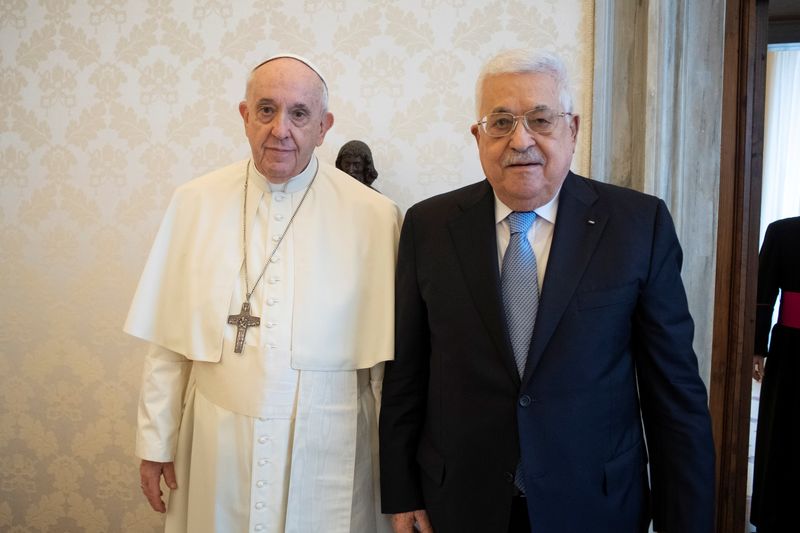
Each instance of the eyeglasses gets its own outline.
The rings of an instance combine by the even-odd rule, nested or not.
[[[567,112],[557,112],[547,109],[535,109],[529,111],[522,115],[514,115],[508,112],[491,113],[482,118],[477,124],[481,126],[482,130],[490,137],[502,137],[512,133],[515,129],[517,125],[518,119],[522,118],[526,129],[530,132],[541,134],[550,134],[555,128],[559,117],[571,116],[574,114]]]

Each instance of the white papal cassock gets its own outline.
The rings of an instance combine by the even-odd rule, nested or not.
[[[146,362],[139,410],[137,456],[161,462],[175,460],[178,488],[168,496],[167,531],[208,532],[366,532],[391,530],[381,513],[378,491],[377,425],[383,362],[392,358],[394,265],[400,222],[399,210],[391,201],[314,157],[306,169],[283,186],[272,185],[250,165],[247,215],[248,272],[251,288],[284,230],[290,227],[250,300],[252,314],[261,318],[260,326],[248,329],[242,355],[232,352],[237,328],[226,323],[228,315],[239,313],[245,292],[242,255],[242,208],[247,162],[237,163],[179,187],[168,208],[136,292],[125,330],[152,343]],[[289,220],[316,173],[307,197],[290,226]]]

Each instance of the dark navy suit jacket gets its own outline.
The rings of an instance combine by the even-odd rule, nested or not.
[[[658,532],[711,532],[714,513],[714,455],[706,392],[692,347],[693,327],[680,274],[682,254],[668,210],[659,198],[568,174],[561,190],[554,233],[525,375],[519,378],[505,327],[499,281],[493,192],[487,180],[423,201],[408,211],[401,234],[396,285],[396,360],[386,366],[380,424],[382,511],[391,513],[427,508],[436,533],[506,532],[513,490],[513,472],[521,458],[532,528],[537,533],[602,532],[617,533],[645,531],[652,516]]]

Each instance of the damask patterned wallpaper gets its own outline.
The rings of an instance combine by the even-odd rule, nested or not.
[[[576,106],[583,119],[574,169],[588,171],[593,44],[592,0],[415,0],[403,1],[303,0],[247,1],[207,0],[0,0],[0,90],[2,94],[0,152],[0,520],[0,531],[146,532],[159,530],[161,521],[140,496],[137,459],[133,457],[135,411],[144,345],[120,332],[126,311],[162,213],[176,184],[249,155],[237,109],[248,69],[276,51],[290,51],[311,57],[327,75],[336,123],[318,154],[331,163],[343,142],[357,137],[372,146],[380,177],[374,185],[405,209],[418,200],[483,178],[468,127],[474,121],[473,86],[481,62],[503,47],[550,46],[567,58],[576,89]]]

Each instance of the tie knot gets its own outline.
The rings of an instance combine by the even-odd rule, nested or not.
[[[510,213],[507,217],[511,234],[522,232],[526,234],[536,217],[536,213],[533,211],[515,211]]]

